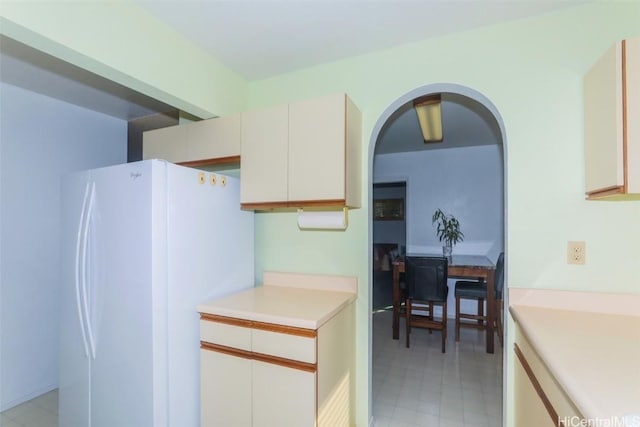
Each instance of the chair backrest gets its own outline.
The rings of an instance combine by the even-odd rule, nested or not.
[[[405,265],[407,292],[407,296],[412,299],[426,301],[435,301],[439,302],[446,301],[447,295],[448,262],[446,257],[414,257],[410,256],[405,258]]]
[[[503,290],[504,286],[504,252],[499,254],[498,259],[496,263],[496,267],[494,275],[495,297],[497,299],[502,299]]]

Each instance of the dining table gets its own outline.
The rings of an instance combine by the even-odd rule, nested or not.
[[[485,330],[486,334],[486,353],[494,353],[494,340],[495,306],[496,302],[495,297],[495,286],[494,282],[495,270],[495,265],[487,256],[481,255],[453,255],[448,257],[448,278],[475,279],[482,279],[486,281],[487,291],[487,318]],[[400,283],[400,274],[405,271],[405,257],[398,257],[392,262],[393,268],[393,277],[392,281],[393,291],[393,324],[392,339],[399,339],[399,326],[401,302]],[[407,254],[407,256],[439,256],[435,254]]]

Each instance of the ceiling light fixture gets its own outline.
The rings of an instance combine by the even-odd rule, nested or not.
[[[414,108],[417,114],[418,119],[423,137],[425,143],[439,142],[443,142],[443,132],[441,106],[441,97],[439,94],[421,97],[414,100]]]

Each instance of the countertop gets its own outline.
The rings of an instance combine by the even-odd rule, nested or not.
[[[304,286],[265,284],[224,297],[205,302],[196,308],[201,313],[212,314],[249,320],[310,329],[318,329],[342,309],[356,299],[356,291],[352,292],[347,289],[341,290],[327,285],[327,289],[320,289]],[[283,274],[278,274],[279,279]]]
[[[634,420],[640,420],[640,314],[632,315],[582,311],[521,305],[512,305],[510,310],[512,315],[546,366],[586,419],[609,419],[626,416]]]

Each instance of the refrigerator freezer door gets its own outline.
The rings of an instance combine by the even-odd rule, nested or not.
[[[59,422],[60,427],[166,426],[167,422],[166,364],[160,367],[155,359],[166,359],[166,348],[154,349],[154,315],[151,285],[166,289],[166,277],[153,284],[153,255],[164,252],[162,263],[166,260],[166,212],[163,201],[166,193],[164,162],[148,161],[97,169],[65,177],[63,184],[62,242],[63,285],[61,307]],[[158,197],[161,204],[153,204]]]
[[[93,170],[90,177],[95,184],[95,193],[91,218],[91,243],[89,251],[88,295],[90,311],[90,333],[94,339],[95,356],[91,368],[91,427],[134,426],[154,426],[154,388],[152,282],[151,272],[153,267],[151,250],[155,237],[152,219],[154,207],[154,187],[162,174],[154,173],[154,165],[163,166],[161,162],[140,162]]]
[[[61,288],[60,346],[59,387],[59,425],[69,427],[85,427],[90,425],[90,367],[89,350],[86,335],[86,319],[82,309],[81,286],[82,241],[89,193],[89,173],[85,172],[66,177],[62,183],[62,217],[61,261],[62,265]]]

